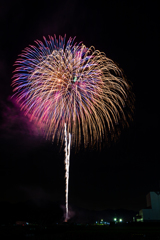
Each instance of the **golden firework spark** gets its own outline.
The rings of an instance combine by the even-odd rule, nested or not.
[[[58,141],[64,142],[64,124],[66,123],[68,133],[72,134],[72,142],[78,146],[83,139],[84,145],[92,144],[101,142],[106,135],[107,131],[114,131],[116,122],[117,124],[121,118],[126,122],[126,115],[124,111],[125,103],[127,99],[127,94],[130,87],[121,70],[112,60],[106,57],[105,53],[96,50],[93,46],[88,48],[83,44],[73,44],[74,39],[70,38],[65,46],[65,38],[60,37],[58,43],[57,39],[49,36],[49,40],[44,39],[44,43],[38,40],[36,41],[37,47],[33,46],[28,47],[20,54],[20,58],[15,63],[16,67],[12,82],[17,100],[25,114],[29,116],[32,121],[33,117],[38,123],[45,123],[46,128],[45,133],[47,138],[52,137],[53,141],[57,137]]]

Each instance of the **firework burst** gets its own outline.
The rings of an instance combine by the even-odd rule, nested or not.
[[[14,89],[16,100],[20,105],[21,108],[30,119],[35,121],[41,125],[45,126],[45,134],[47,138],[51,137],[53,141],[56,137],[62,144],[65,140],[65,151],[66,205],[66,214],[65,221],[69,220],[68,209],[68,196],[69,174],[70,145],[74,143],[78,147],[82,141],[85,145],[91,144],[100,143],[108,131],[114,131],[116,123],[118,123],[120,119],[127,123],[124,108],[129,90],[129,85],[118,66],[103,53],[97,50],[92,47],[88,48],[82,43],[76,44],[71,37],[65,45],[65,38],[59,37],[59,42],[54,35],[54,38],[50,36],[48,41],[44,36],[44,43],[38,40],[36,42],[37,46],[29,46],[19,55],[19,59],[15,62],[16,68],[14,72],[12,85]]]
[[[30,120],[34,119],[39,123],[45,124],[45,134],[47,138],[52,137],[52,141],[56,138],[63,143],[64,139],[64,124],[66,123],[68,133],[72,134],[72,144],[80,145],[82,138],[84,145],[101,142],[107,131],[114,130],[115,124],[121,119],[127,120],[124,111],[125,101],[127,97],[127,90],[129,86],[121,71],[116,64],[103,53],[97,50],[92,47],[88,48],[81,43],[73,45],[74,39],[70,38],[65,45],[65,38],[59,37],[59,41],[54,37],[49,36],[49,41],[44,36],[44,43],[39,40],[35,41],[37,46],[29,46],[23,50],[15,64],[17,66],[14,72],[12,86],[13,86],[17,101],[20,105],[25,114],[29,116]]]

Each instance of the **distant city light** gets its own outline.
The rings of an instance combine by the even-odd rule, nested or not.
[[[117,221],[117,218],[112,219],[115,221]]]
[[[122,222],[122,219],[120,217],[119,222]]]
[[[107,222],[102,219],[100,221],[96,221],[95,224],[98,225],[110,225],[110,222]]]

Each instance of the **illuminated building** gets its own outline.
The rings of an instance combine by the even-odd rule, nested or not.
[[[156,191],[158,192],[150,192],[146,195],[147,207],[146,209],[142,209],[139,211],[139,215],[138,213],[134,219],[133,217],[133,221],[141,222],[152,221],[160,221],[160,191]]]

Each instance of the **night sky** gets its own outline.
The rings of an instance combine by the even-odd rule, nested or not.
[[[132,122],[128,128],[123,129],[121,134],[117,141],[104,146],[100,151],[92,147],[84,150],[82,145],[79,152],[75,152],[75,148],[71,149],[69,191],[69,204],[93,210],[116,209],[122,208],[136,211],[146,207],[146,194],[150,191],[158,190],[160,182],[159,135],[159,60],[159,21],[158,2],[154,1],[95,1],[80,0],[56,1],[18,1],[0,0],[0,7],[0,202],[8,202],[15,203],[30,200],[38,204],[41,200],[58,201],[65,203],[64,156],[64,152],[56,142],[52,143],[44,138],[40,130],[23,115],[13,100],[11,100],[12,90],[11,84],[14,67],[13,65],[21,51],[29,45],[33,45],[36,39],[43,40],[43,36],[53,35],[62,36],[66,33],[67,38],[76,36],[76,42],[83,42],[88,48],[92,45],[114,61],[122,68],[127,78],[133,85],[132,90],[135,95],[135,109]]]

